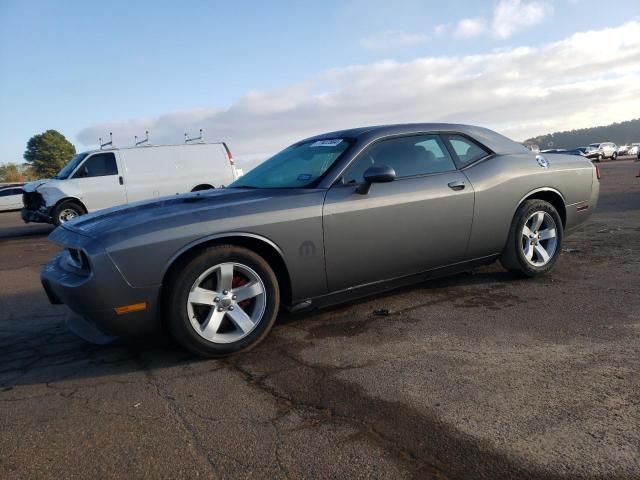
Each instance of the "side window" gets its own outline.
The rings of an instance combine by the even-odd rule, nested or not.
[[[374,144],[362,153],[349,168],[343,178],[343,183],[360,183],[363,179],[364,172],[373,165],[385,165],[393,168],[398,178],[437,173],[455,170],[455,165],[438,135],[415,135],[411,136],[384,140]]]
[[[21,195],[24,191],[20,188],[5,188],[7,189],[0,190],[0,197],[16,195]]]
[[[87,158],[83,164],[79,168],[74,175],[74,178],[97,177],[102,176],[117,175],[118,171],[115,156],[113,152],[106,152],[104,153],[95,154]]]
[[[478,160],[488,155],[490,153],[482,147],[466,137],[459,135],[443,135],[460,161],[461,166],[465,166]]]

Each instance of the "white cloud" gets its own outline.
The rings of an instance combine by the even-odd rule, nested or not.
[[[448,32],[450,30],[451,26],[450,24],[439,24],[434,27],[434,34],[437,36],[441,36]]]
[[[494,11],[492,23],[492,31],[495,36],[503,39],[511,36],[518,31],[524,29],[531,27],[541,22],[546,17],[553,12],[553,8],[549,3],[536,1],[532,2],[523,2],[520,0],[500,0]]]
[[[396,30],[388,30],[376,35],[365,38],[360,41],[361,46],[369,50],[377,52],[386,52],[419,45],[426,43],[428,39],[428,35],[421,33],[412,33]]]
[[[484,19],[480,18],[466,18],[459,21],[456,25],[454,31],[454,35],[461,38],[471,38],[476,37],[484,33],[487,28]]]
[[[274,152],[303,137],[327,131],[358,126],[398,122],[459,122],[483,125],[518,139],[552,131],[606,124],[636,116],[640,109],[640,21],[633,21],[615,28],[578,33],[561,41],[537,47],[505,49],[480,55],[453,57],[426,57],[407,62],[388,61],[329,70],[280,90],[248,92],[227,109],[205,108],[193,111],[171,113],[155,118],[137,119],[96,125],[79,132],[78,139],[86,145],[94,145],[98,137],[113,130],[115,142],[127,138],[127,145],[147,128],[154,143],[176,143],[182,140],[184,132],[196,133],[202,127],[208,141],[220,139],[228,142],[237,159],[248,161],[263,158],[261,152]]]

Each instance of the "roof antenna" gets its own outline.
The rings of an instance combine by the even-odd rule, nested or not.
[[[203,133],[203,129],[199,129],[199,135],[198,137],[190,138],[187,132],[184,135],[185,139],[185,143],[195,142],[199,141],[200,143],[204,143]]]
[[[136,136],[134,136],[135,145],[136,147],[141,145],[148,144],[149,140],[149,133],[147,129],[145,132],[146,136],[145,139],[138,141],[138,137]]]
[[[100,150],[101,149],[108,146],[113,146],[113,141],[112,132],[109,133],[110,137],[110,141],[108,142],[102,143],[102,137],[99,137]]]

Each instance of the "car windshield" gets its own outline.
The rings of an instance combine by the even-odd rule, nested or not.
[[[67,179],[79,164],[87,155],[87,153],[82,153],[74,156],[58,173],[54,178],[57,179]]]
[[[351,139],[335,138],[333,139],[313,140],[295,144],[278,153],[253,169],[230,185],[229,188],[300,188],[311,187],[340,157],[351,144]]]

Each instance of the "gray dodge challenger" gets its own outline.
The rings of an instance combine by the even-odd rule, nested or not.
[[[201,356],[222,356],[251,348],[267,336],[281,308],[296,310],[329,305],[499,260],[506,269],[531,277],[551,271],[561,253],[562,237],[587,219],[599,198],[599,171],[587,158],[571,155],[538,156],[523,146],[495,132],[476,126],[428,123],[366,127],[328,133],[299,141],[261,164],[226,188],[192,193],[98,211],[65,223],[52,232],[50,239],[65,248],[42,271],[42,283],[52,304],[65,303],[71,310],[71,328],[101,341],[114,337],[168,330],[181,345]]]

